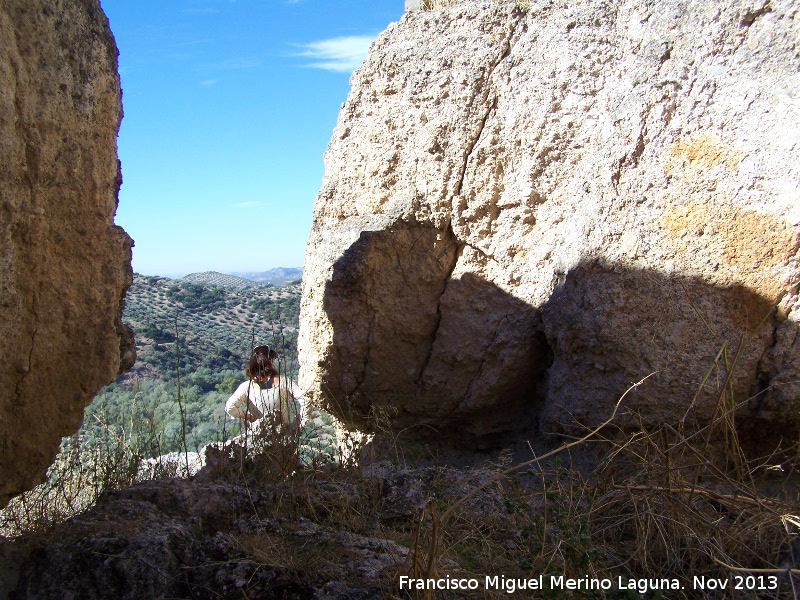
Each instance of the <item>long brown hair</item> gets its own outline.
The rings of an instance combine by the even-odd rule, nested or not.
[[[273,375],[278,375],[278,371],[273,363],[278,357],[277,352],[268,346],[259,346],[254,349],[248,363],[246,371],[249,378],[254,379],[261,377],[269,380]]]

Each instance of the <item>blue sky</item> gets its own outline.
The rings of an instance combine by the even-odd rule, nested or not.
[[[119,48],[124,115],[118,141],[123,180],[116,220],[134,238],[133,267],[138,273],[177,276],[199,271],[257,271],[302,265],[314,201],[323,176],[323,156],[341,107],[348,94],[350,73],[361,63],[371,40],[403,14],[403,0],[112,0],[101,0]]]

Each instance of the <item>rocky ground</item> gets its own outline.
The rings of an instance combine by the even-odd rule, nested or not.
[[[63,524],[36,535],[15,541],[0,540],[0,599],[25,598],[117,598],[122,599],[165,598],[221,599],[226,598],[359,598],[383,598],[391,592],[396,576],[407,567],[414,518],[426,498],[436,492],[450,498],[492,478],[490,471],[467,472],[435,467],[407,471],[383,462],[359,477],[344,471],[304,471],[281,483],[262,483],[205,472],[193,478],[149,481],[127,489],[105,492],[95,507]],[[502,507],[496,488],[476,496],[484,511],[497,511]]]
[[[613,581],[613,587],[601,593],[576,591],[570,598],[639,599],[643,593],[623,586],[647,578],[680,586],[681,590],[644,597],[727,599],[726,591],[697,590],[692,584],[695,575],[728,580],[736,569],[762,569],[770,598],[794,598],[787,568],[800,564],[795,558],[798,486],[792,462],[753,461],[742,474],[719,451],[683,441],[697,436],[677,436],[669,429],[605,444],[592,470],[586,445],[572,446],[546,462],[543,469],[502,474],[515,458],[504,452],[478,466],[444,467],[412,445],[394,448],[395,438],[370,443],[360,455],[371,459],[369,466],[304,468],[287,477],[283,466],[274,469],[276,455],[258,454],[246,460],[232,453],[212,452],[203,471],[192,477],[154,480],[103,493],[93,507],[59,524],[48,524],[13,540],[0,539],[0,600],[43,599],[232,599],[397,600],[403,598],[536,598],[565,597],[561,590],[523,591],[488,587],[487,576],[524,581],[544,576]],[[476,590],[439,589],[431,596],[398,586],[402,577],[478,581]],[[387,457],[381,449],[398,450]]]

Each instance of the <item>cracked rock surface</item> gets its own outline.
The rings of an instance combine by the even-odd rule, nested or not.
[[[0,300],[0,508],[10,497],[38,484],[53,460],[61,437],[76,432],[83,418],[83,409],[100,389],[132,365],[135,358],[132,333],[121,322],[123,295],[133,280],[130,262],[132,241],[113,221],[121,178],[116,149],[116,137],[122,113],[116,46],[98,0],[5,0],[0,5]]]
[[[731,381],[737,401],[746,401],[750,427],[781,434],[797,430],[800,360],[797,337],[800,228],[800,53],[800,5],[796,0],[583,2],[576,6],[533,0],[526,9],[513,2],[466,1],[444,11],[411,11],[380,36],[357,72],[325,157],[326,173],[316,203],[305,263],[300,339],[301,387],[350,423],[363,426],[384,413],[396,428],[427,432],[455,445],[494,445],[520,431],[564,432],[603,422],[629,384],[658,372],[625,398],[648,425],[684,414],[693,398],[701,418],[713,415],[718,393],[702,380],[724,344],[732,357],[745,337]]]

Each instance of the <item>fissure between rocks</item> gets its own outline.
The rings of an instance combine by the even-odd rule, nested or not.
[[[772,9],[770,0],[766,0],[761,8],[754,10],[748,10],[742,17],[739,24],[743,27],[750,27],[755,21],[759,17],[772,11]]]
[[[421,366],[419,374],[415,381],[416,385],[422,385],[424,375],[432,355],[433,349],[441,323],[442,314],[441,311],[441,301],[446,291],[453,272],[463,252],[465,245],[457,242],[457,248],[452,262],[443,280],[442,289],[437,299],[436,313],[437,312],[436,320],[429,342],[425,357]],[[455,236],[450,225],[448,225],[447,233],[450,237],[455,238]]]
[[[361,376],[358,378],[357,382],[349,396],[353,396],[361,386],[366,378],[368,366],[369,365],[374,339],[374,331],[377,324],[377,314],[375,314],[371,320],[367,338],[367,343],[366,352],[363,369],[362,368]]]
[[[462,407],[469,403],[471,397],[473,385],[481,378],[488,354],[500,335],[510,323],[510,319],[507,313],[500,321],[491,341],[486,347],[481,358],[481,362],[475,375],[469,384],[460,404]]]

